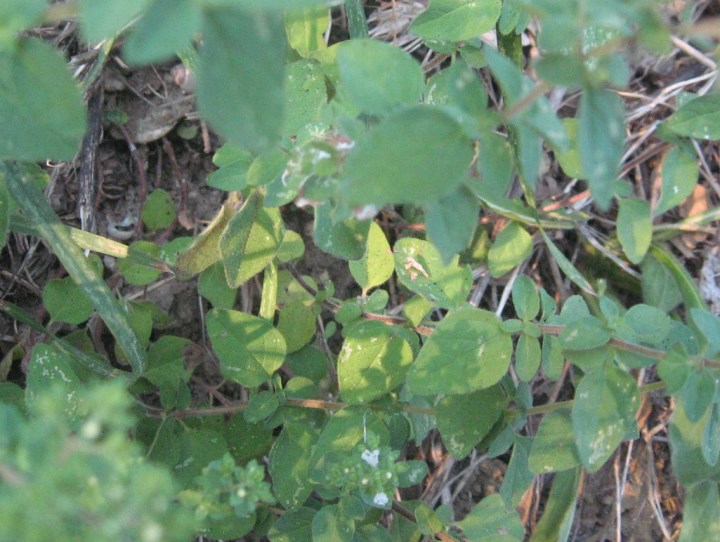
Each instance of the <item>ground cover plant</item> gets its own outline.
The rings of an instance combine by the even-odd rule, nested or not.
[[[194,537],[281,541],[554,540],[715,540],[720,538],[720,389],[720,295],[717,241],[720,98],[715,89],[718,11],[706,2],[661,3],[654,0],[448,0],[372,2],[308,0],[158,0],[53,2],[26,0],[0,5],[0,242],[3,246],[0,312],[0,540],[189,540]]]

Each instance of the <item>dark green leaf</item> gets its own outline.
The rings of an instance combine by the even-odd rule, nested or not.
[[[286,79],[286,116],[282,131],[283,135],[294,136],[309,123],[320,120],[321,112],[327,101],[326,84],[319,63],[311,60],[299,60],[288,65]]]
[[[205,118],[230,141],[254,152],[259,152],[267,148],[278,139],[284,119],[285,105],[285,93],[284,89],[286,48],[282,16],[266,11],[247,10],[225,7],[205,9],[202,33],[204,45],[200,53],[200,64],[198,68],[198,105]]]
[[[423,91],[424,81],[422,69],[417,61],[399,48],[378,40],[364,39],[362,40],[351,40],[340,44],[337,51],[337,60],[344,92],[354,101],[361,111],[376,115],[386,115],[404,106],[417,104]]]
[[[474,233],[474,228],[469,227],[477,222],[480,206],[477,198],[466,188],[461,186],[457,191],[427,203],[425,210],[425,223],[429,240],[438,248],[445,263],[449,263],[453,257],[466,248]]]
[[[77,414],[78,402],[72,398],[82,384],[73,367],[72,357],[51,345],[39,343],[33,348],[27,374],[26,391],[26,403],[31,411],[38,398],[54,386],[61,386],[68,395],[67,410],[74,418]]]
[[[660,198],[653,211],[653,216],[658,216],[680,204],[683,200],[691,194],[697,183],[699,171],[696,157],[688,153],[678,146],[673,146],[664,157],[662,163],[662,185]]]
[[[464,307],[448,313],[425,343],[408,375],[407,383],[415,394],[423,395],[438,394],[463,394],[489,387],[498,382],[508,369],[512,352],[512,338],[500,330],[500,319],[491,312],[469,307]]]
[[[169,193],[162,189],[154,189],[147,198],[141,216],[144,224],[150,230],[155,230],[167,228],[172,224],[177,215],[174,203]]]
[[[558,380],[561,376],[564,363],[564,357],[562,351],[562,347],[558,338],[550,335],[544,335],[543,340],[541,354],[541,363],[544,374],[549,378],[554,381]]]
[[[286,512],[274,523],[268,534],[269,539],[273,542],[312,542],[312,521],[316,513],[315,509],[304,507]]]
[[[584,290],[594,296],[595,294],[593,287],[587,280],[568,259],[547,235],[543,230],[542,234],[546,244],[552,256],[556,261],[560,268],[571,281]]]
[[[418,106],[404,109],[393,114],[359,140],[348,156],[344,169],[344,194],[353,204],[424,203],[453,192],[464,180],[472,157],[472,148],[460,125],[446,114],[436,109]]]
[[[129,257],[118,260],[118,267],[127,283],[140,286],[149,284],[157,280],[163,274],[160,270],[138,262],[139,258],[133,258]],[[152,258],[159,258],[161,253],[160,247],[152,242],[140,240],[129,246],[129,255],[133,253],[141,258],[148,255]]]
[[[494,386],[465,395],[449,395],[440,400],[436,407],[436,417],[439,431],[448,450],[456,459],[461,459],[467,456],[472,450],[490,431],[502,414],[505,398],[500,386]]]
[[[710,407],[716,394],[717,385],[717,381],[716,377],[712,371],[708,369],[703,369],[691,373],[682,391],[681,396],[687,418],[693,423],[698,421],[703,417]]]
[[[650,253],[644,259],[641,265],[642,273],[641,288],[642,286],[643,301],[648,304],[653,306],[666,313],[670,312],[682,302],[683,297],[671,272]]]
[[[237,191],[241,190],[247,186],[247,180],[246,176],[249,168],[253,161],[253,155],[243,148],[230,144],[226,143],[216,152],[213,158],[213,163],[220,168],[210,174],[207,179],[207,184],[212,187],[227,191]]]
[[[294,300],[284,306],[281,310],[277,328],[282,333],[285,338],[288,353],[297,351],[308,343],[316,333],[316,315],[302,301]]]
[[[693,422],[688,419],[682,401],[677,401],[670,424],[669,433],[671,448],[671,459],[674,471],[680,483],[687,487],[706,480],[720,481],[720,463],[710,467],[703,455],[702,448],[703,435],[710,416],[709,410],[698,422]]]
[[[515,366],[518,377],[522,382],[529,382],[535,375],[540,364],[541,358],[541,348],[537,338],[522,334],[518,339],[515,351]]]
[[[250,387],[258,386],[268,380],[274,372],[282,365],[286,351],[284,337],[268,321],[249,314],[236,311],[214,309],[208,312],[206,320],[207,328],[214,350],[220,361],[220,368],[225,378]]]
[[[341,514],[338,505],[329,505],[322,508],[316,513],[312,523],[312,538],[313,542],[352,542],[355,529],[354,521],[346,517]]]
[[[284,427],[282,432],[276,439],[270,454],[269,471],[273,479],[273,490],[280,503],[286,508],[296,508],[303,504],[312,491],[312,485],[309,480],[309,472],[312,449],[317,439],[317,435],[307,427],[299,424]]]
[[[211,303],[214,308],[223,309],[231,309],[235,304],[237,290],[228,286],[223,267],[221,262],[217,262],[201,272],[198,282],[198,292]]]
[[[248,423],[258,423],[266,419],[274,413],[279,406],[279,400],[275,394],[267,390],[263,390],[252,396],[243,412],[243,416]]]
[[[42,296],[45,307],[53,320],[73,324],[79,324],[87,320],[92,312],[94,307],[90,301],[84,294],[81,288],[69,277],[62,279],[54,279],[46,283]]]
[[[573,470],[560,473],[554,477],[549,497],[542,516],[535,528],[529,542],[564,542],[568,540],[573,522],[578,496],[578,491],[581,478],[581,472],[579,468]]]
[[[313,238],[318,247],[324,251],[346,260],[356,260],[363,256],[370,224],[370,220],[362,221],[351,219],[335,223],[331,216],[332,210],[330,204],[326,203],[315,208],[315,217],[313,229]]]
[[[515,435],[514,443],[511,458],[507,468],[503,482],[499,492],[505,502],[518,506],[522,497],[530,487],[534,477],[533,473],[529,469],[528,459],[533,438]]]
[[[564,409],[547,414],[543,419],[533,442],[529,457],[529,468],[535,474],[564,471],[576,467],[580,462],[575,442],[570,411]]]
[[[4,119],[0,125],[0,159],[27,161],[72,160],[79,149],[86,126],[86,115],[80,90],[76,85],[62,57],[50,44],[34,39],[22,39],[12,54],[6,54],[0,61],[0,118]]]

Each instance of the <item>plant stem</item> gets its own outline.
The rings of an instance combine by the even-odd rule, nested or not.
[[[361,39],[369,37],[369,31],[363,5],[363,0],[345,0],[345,8],[347,15],[349,31],[351,39]]]

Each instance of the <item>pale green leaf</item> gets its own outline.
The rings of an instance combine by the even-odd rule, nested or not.
[[[643,301],[648,304],[657,308],[665,313],[669,313],[682,302],[683,297],[672,274],[652,253],[648,253],[641,264],[642,276],[641,285],[642,289]]]
[[[493,277],[498,277],[503,275],[517,266],[530,256],[532,249],[532,238],[522,226],[516,222],[509,222],[497,236],[488,254],[488,265],[490,273]]]
[[[451,312],[443,319],[423,346],[408,375],[407,383],[414,393],[419,395],[444,394],[463,394],[489,387],[498,382],[508,370],[512,353],[512,341],[510,335],[501,331],[499,318],[490,312],[470,307],[464,307]]]
[[[167,228],[172,224],[177,215],[176,209],[172,198],[168,192],[163,189],[154,189],[147,198],[141,214],[142,221],[149,230],[155,230]]]
[[[604,345],[608,343],[611,337],[610,332],[605,328],[600,320],[592,316],[586,316],[581,318],[575,319],[567,323],[560,336],[560,342],[565,349],[572,350],[591,350]]]
[[[468,394],[446,396],[436,405],[436,417],[439,431],[445,445],[454,458],[461,459],[467,456],[472,450],[490,431],[502,414],[505,398],[501,387],[497,385]]]
[[[317,246],[322,250],[343,259],[350,260],[358,259],[363,256],[370,224],[370,220],[360,221],[352,218],[347,220],[335,223],[331,217],[332,209],[329,202],[315,207],[315,219],[313,225],[313,238]]]
[[[72,415],[76,414],[75,410],[78,406],[77,400],[73,400],[73,396],[82,385],[81,381],[73,367],[73,360],[68,354],[51,345],[40,343],[33,348],[27,374],[26,389],[26,403],[31,410],[38,397],[54,386],[62,387],[68,395],[67,410]]]
[[[436,109],[418,106],[405,109],[393,114],[359,140],[348,156],[344,169],[344,194],[353,204],[424,203],[453,192],[465,179],[472,156],[472,148],[461,126],[446,114]]]
[[[352,542],[355,530],[355,524],[353,520],[344,516],[341,512],[341,508],[337,505],[326,505],[315,514],[312,524],[312,542]]]
[[[581,96],[579,114],[578,143],[582,166],[582,170],[585,174],[596,202],[601,209],[605,209],[609,206],[613,193],[613,184],[617,175],[625,144],[625,114],[623,101],[617,94],[608,90],[585,89]]]
[[[285,341],[281,333],[274,328],[271,323],[266,320],[249,314],[236,311],[213,309],[207,313],[206,323],[209,337],[220,362],[220,367],[224,377],[232,381],[251,387],[258,386],[270,379],[271,375],[282,365],[286,352]]]
[[[289,45],[301,56],[306,58],[312,56],[316,52],[327,48],[324,36],[325,32],[330,28],[329,10],[325,7],[317,7],[319,8],[297,9],[292,9],[288,10],[285,16],[285,28]]]
[[[326,85],[321,66],[318,62],[310,60],[301,60],[288,64],[286,78],[286,116],[282,130],[283,135],[295,136],[309,123],[320,120],[322,110],[327,101]]]
[[[413,359],[413,353],[409,344],[390,327],[379,321],[363,321],[346,329],[344,343],[337,362],[338,383],[343,401],[350,403],[367,403],[390,392],[404,381],[405,375]]]
[[[49,44],[36,39],[24,39],[19,41],[13,53],[4,55],[0,63],[0,159],[25,161],[72,160],[79,149],[86,127],[86,114],[80,89],[75,84],[62,56]]]
[[[201,50],[198,71],[198,105],[202,114],[213,126],[230,141],[254,152],[259,152],[267,148],[278,139],[284,119],[286,101],[284,88],[286,47],[282,17],[278,14],[266,11],[247,10],[228,8],[209,8],[204,11],[203,34],[204,45]]]
[[[373,287],[381,285],[389,279],[394,270],[394,263],[392,251],[390,247],[384,232],[375,222],[371,222],[366,244],[366,249],[363,257],[359,260],[349,262],[350,272],[360,286],[366,291]]]
[[[300,300],[292,300],[281,309],[277,327],[285,338],[288,353],[295,352],[310,342],[316,331],[316,314]]]
[[[662,162],[662,185],[660,198],[653,211],[653,216],[658,216],[678,205],[693,192],[698,180],[699,170],[696,157],[689,154],[677,146],[673,146],[665,155]]]
[[[552,481],[552,487],[541,518],[534,530],[529,542],[566,542],[569,537],[573,523],[579,493],[578,491],[581,478],[581,469],[575,469],[557,474]]]
[[[145,64],[167,60],[175,56],[177,51],[186,49],[200,29],[201,23],[201,6],[196,0],[155,0],[150,5],[127,38],[123,50],[126,58],[130,63]],[[133,2],[121,2],[118,4],[125,4]],[[93,27],[89,32],[95,32]]]
[[[344,91],[363,112],[378,115],[384,115],[405,106],[418,104],[424,85],[424,75],[419,63],[401,49],[384,42],[368,39],[352,40],[339,44],[337,55],[341,82]]]
[[[237,289],[229,287],[226,280],[223,267],[221,262],[217,262],[200,273],[198,281],[198,293],[212,304],[213,308],[224,309],[231,309],[235,303],[237,293]]]
[[[525,531],[515,510],[509,509],[499,494],[495,493],[482,499],[463,520],[457,523],[468,539],[478,542],[520,542],[524,539]]]
[[[466,267],[458,265],[457,256],[448,265],[444,265],[437,249],[429,242],[412,238],[404,238],[395,243],[394,250],[395,269],[399,280],[406,287],[412,291],[419,294],[443,308],[450,308],[458,306],[464,303],[469,293],[472,281],[471,271]]]
[[[707,341],[708,347],[705,355],[709,357],[715,356],[720,350],[720,318],[708,311],[697,308],[692,308],[691,311],[692,320]]]
[[[121,2],[110,0],[80,0],[80,14],[81,26],[85,39],[92,43],[101,41],[108,38],[112,38],[134,19],[152,0],[128,0]]]
[[[410,31],[414,34],[428,40],[453,41],[463,41],[478,37],[488,31],[493,29],[501,13],[501,2],[497,0],[431,0],[427,10],[420,14],[413,22]]]
[[[253,155],[248,151],[240,147],[226,143],[217,151],[213,157],[213,162],[219,169],[210,174],[207,179],[207,184],[212,187],[227,191],[239,191],[246,187],[247,183],[247,173],[250,166],[253,162]]]
[[[680,535],[679,542],[711,541],[720,539],[720,501],[718,497],[718,483],[713,481],[705,481],[688,488],[684,501],[682,530]]]
[[[668,128],[679,135],[706,140],[720,140],[720,94],[716,93],[709,94],[695,98],[684,105],[666,122]]]
[[[609,364],[585,375],[578,386],[572,411],[572,422],[578,454],[583,466],[590,472],[596,472],[614,452],[629,431],[637,428],[635,416],[640,404],[640,399],[635,380],[630,375],[618,368]]]
[[[619,200],[619,209],[617,221],[618,238],[628,259],[635,264],[639,264],[646,254],[652,240],[652,219],[650,213],[650,207],[647,201],[636,198],[624,198]]]

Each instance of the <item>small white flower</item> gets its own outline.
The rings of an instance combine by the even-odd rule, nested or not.
[[[373,503],[378,506],[382,507],[386,506],[389,501],[388,497],[385,493],[381,492],[377,492],[373,498]]]
[[[361,457],[367,464],[373,467],[377,466],[379,462],[379,448],[374,450],[366,450],[362,452]]]

